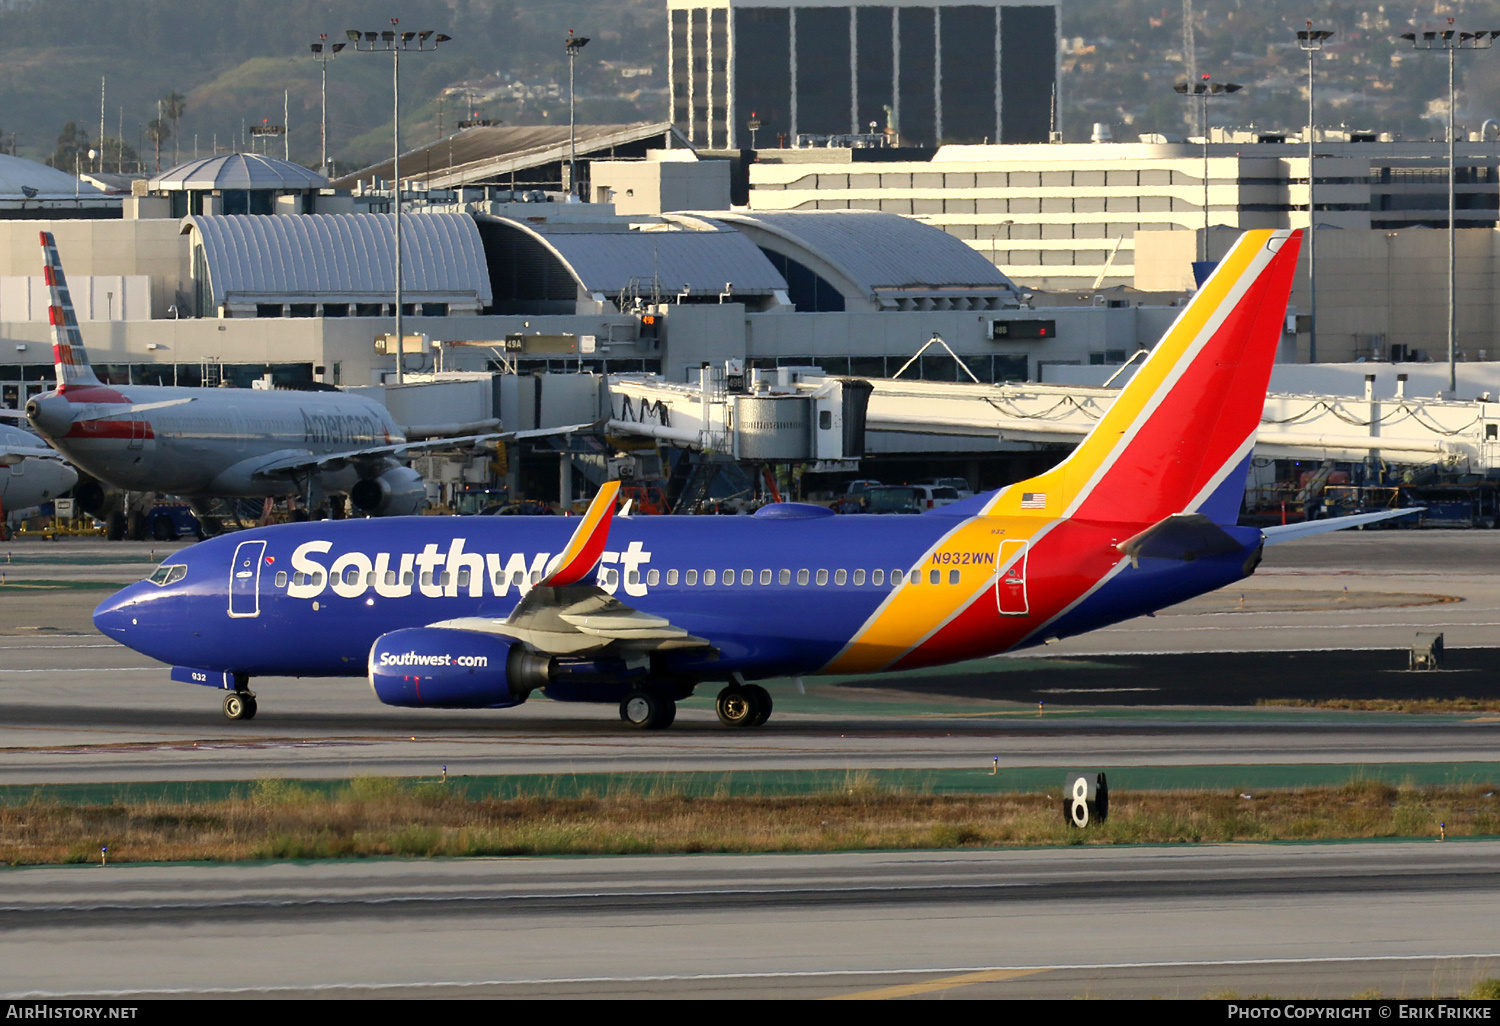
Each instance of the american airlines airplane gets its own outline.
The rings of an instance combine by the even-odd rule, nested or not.
[[[1266,544],[1386,518],[1374,513],[1262,530],[1236,525],[1300,242],[1300,231],[1251,231],[1240,239],[1091,432],[1063,463],[1037,477],[913,517],[839,516],[813,504],[777,503],[747,517],[614,517],[617,482],[603,488],[583,518],[422,518],[282,525],[195,544],[98,607],[93,621],[106,636],[173,666],[172,679],[224,689],[224,714],[246,720],[257,710],[248,682],[259,676],[368,676],[377,699],[412,708],[506,708],[538,692],[553,700],[619,703],[621,719],[643,729],[669,726],[678,702],[706,682],[718,685],[717,714],[726,727],[758,727],[772,712],[771,698],[755,679],[907,670],[1008,652],[1139,616],[1242,579],[1254,572]]]
[[[218,497],[301,496],[311,509],[327,495],[347,494],[357,511],[376,516],[413,514],[424,506],[427,496],[421,476],[401,461],[408,451],[500,438],[494,434],[408,442],[386,408],[370,399],[335,391],[309,392],[101,384],[84,348],[53,234],[40,232],[45,276],[50,289],[57,389],[32,398],[25,407],[31,426],[77,467],[111,488],[183,497],[202,509],[207,500]],[[97,513],[107,499],[96,485],[78,496],[86,512]]]
[[[4,533],[4,518],[7,513],[38,506],[61,495],[76,484],[79,476],[72,468],[64,464],[58,452],[50,448],[39,438],[26,431],[0,423],[0,534]]]

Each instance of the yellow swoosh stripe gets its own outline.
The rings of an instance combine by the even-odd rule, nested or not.
[[[612,513],[620,485],[620,481],[609,481],[604,484],[586,512],[557,563],[555,571],[548,575],[548,580],[570,573],[573,564],[585,551],[591,538]]]

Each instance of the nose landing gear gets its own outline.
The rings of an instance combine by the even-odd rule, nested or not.
[[[257,710],[256,696],[250,691],[234,691],[226,695],[223,704],[223,711],[226,718],[231,721],[247,721],[255,717]]]

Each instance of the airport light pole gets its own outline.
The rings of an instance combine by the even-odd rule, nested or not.
[[[315,60],[319,61],[321,68],[321,124],[320,133],[321,155],[320,171],[328,178],[329,174],[327,143],[326,67],[329,61],[349,43],[327,43],[327,33],[320,33],[319,42],[311,44],[310,48]]]
[[[1209,74],[1203,74],[1198,82],[1181,81],[1174,85],[1174,91],[1183,95],[1194,95],[1200,98],[1202,113],[1203,135],[1203,200],[1204,232],[1202,260],[1206,262],[1208,258],[1209,200],[1208,120],[1207,109],[1209,96],[1231,95],[1241,90],[1243,86],[1233,83],[1213,82]]]
[[[1314,161],[1314,92],[1315,86],[1314,55],[1322,50],[1325,42],[1335,34],[1330,30],[1313,29],[1311,21],[1306,21],[1306,29],[1297,32],[1299,47],[1308,55],[1308,109],[1307,132],[1309,223],[1307,237],[1309,298],[1309,363],[1317,363],[1317,301],[1315,267],[1315,241],[1317,228],[1314,197],[1315,184]]]
[[[1490,49],[1500,31],[1459,32],[1453,28],[1454,19],[1448,18],[1448,28],[1441,31],[1424,31],[1419,38],[1414,32],[1400,34],[1418,51],[1445,51],[1448,56],[1448,189],[1447,193],[1448,229],[1448,321],[1447,332],[1450,394],[1456,393],[1456,243],[1455,220],[1455,60],[1458,53]]]
[[[429,30],[415,31],[397,31],[398,19],[392,18],[390,22],[392,28],[378,32],[373,31],[347,30],[346,35],[359,52],[389,52],[393,59],[393,198],[395,253],[394,282],[395,308],[396,384],[404,384],[403,281],[403,255],[401,213],[399,72],[401,53],[435,52],[438,45],[452,37]]]
[[[588,37],[575,36],[573,30],[569,29],[565,44],[565,48],[569,64],[569,103],[570,125],[569,196],[575,196],[577,192],[576,165],[576,130],[575,107],[574,69],[576,55],[589,41]]]

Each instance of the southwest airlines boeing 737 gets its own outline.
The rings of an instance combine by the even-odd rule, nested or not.
[[[286,525],[238,533],[192,546],[98,607],[94,622],[105,635],[173,666],[172,679],[225,689],[225,715],[245,720],[257,710],[248,682],[258,676],[368,676],[377,699],[390,705],[425,708],[505,708],[537,692],[555,700],[619,703],[622,720],[645,729],[668,726],[679,701],[707,682],[720,687],[716,711],[726,727],[759,726],[771,712],[771,698],[756,678],[907,670],[1006,652],[1136,617],[1240,580],[1254,571],[1268,542],[1380,520],[1386,513],[1262,529],[1235,526],[1275,350],[1282,330],[1301,233],[1281,230],[1246,232],[1091,432],[1063,463],[1037,477],[918,516],[837,516],[817,505],[778,502],[749,517],[615,517],[617,482],[605,486],[582,518],[421,517]]]

